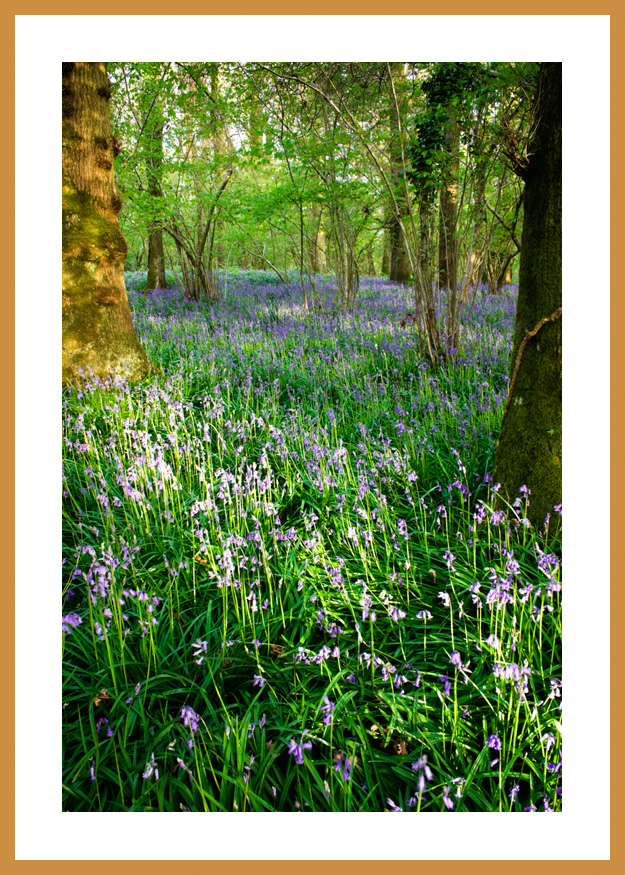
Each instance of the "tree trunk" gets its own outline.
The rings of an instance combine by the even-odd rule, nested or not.
[[[376,275],[373,248],[373,239],[369,239],[369,241],[366,246],[365,251],[366,267],[367,275],[370,277],[375,277]]]
[[[116,216],[122,205],[114,184],[113,159],[118,147],[112,135],[109,107],[110,92],[106,63],[63,63],[62,198],[63,310],[63,383],[78,382],[91,370],[100,378],[115,374],[134,380],[143,378],[152,368],[135,334],[126,292],[123,267],[128,250]]]
[[[419,202],[419,250],[418,255],[422,277],[432,277],[432,272],[430,266],[432,259],[432,225],[436,222],[431,203],[422,196]]]
[[[326,269],[325,242],[325,232],[321,225],[322,217],[322,209],[320,205],[314,204],[311,210],[311,234],[309,238],[309,262],[311,270],[313,274],[323,273]]]
[[[148,178],[148,192],[154,199],[163,198],[162,184],[163,158],[163,133],[164,119],[156,100],[152,109],[152,117],[148,125],[148,134],[150,141],[150,157],[147,162]],[[165,263],[162,224],[158,219],[150,222],[150,229],[148,255],[148,273],[146,285],[146,289],[166,289]]]
[[[394,216],[390,226],[390,240],[391,244],[389,277],[391,281],[405,284],[409,284],[411,276],[409,262],[399,222]]]
[[[459,163],[459,129],[452,112],[450,110],[445,132],[445,150],[448,154],[448,161],[445,171],[445,177],[440,196],[439,255],[439,287],[448,289],[453,293],[457,286],[458,261],[456,228],[457,220],[458,185]]]
[[[390,162],[396,199],[401,211],[401,218],[407,217],[408,211],[405,202],[405,188],[403,180],[403,172],[401,146],[401,139],[402,133],[399,127],[397,108],[392,100],[389,109],[389,131],[390,137],[389,144]],[[409,284],[411,275],[410,265],[400,224],[400,217],[394,215],[390,222],[389,234],[390,238],[390,252],[389,279],[394,282]],[[404,63],[390,63],[390,73],[393,79],[399,107],[402,117],[405,104],[403,97],[405,82]]]
[[[381,264],[381,275],[390,277],[390,254],[391,250],[390,243],[390,231],[387,227],[383,233],[382,263]]]
[[[150,234],[149,240],[148,259],[148,272],[146,284],[146,289],[165,289],[167,283],[165,271],[165,263],[163,237],[162,227],[154,227]]]
[[[496,452],[494,477],[501,483],[501,493],[509,500],[514,500],[521,486],[527,486],[532,492],[528,518],[536,525],[542,525],[546,516],[562,499],[561,438],[562,320],[562,183],[561,179],[562,95],[562,63],[542,63],[540,69],[536,101],[537,129],[529,149],[529,167],[522,172],[525,180],[523,229],[515,333],[511,363],[511,382]]]

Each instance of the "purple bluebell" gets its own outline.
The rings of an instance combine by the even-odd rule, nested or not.
[[[497,733],[495,733],[487,738],[487,743],[488,747],[496,751],[501,751],[502,747],[502,743]]]
[[[333,768],[342,776],[343,781],[347,782],[351,776],[351,761],[341,750],[339,753],[339,757]]]
[[[177,757],[177,762],[179,766],[182,770],[188,774],[191,784],[193,781],[193,774],[191,770],[185,764],[182,759],[178,758]]]
[[[297,744],[293,738],[290,739],[288,753],[295,756],[296,763],[299,765],[303,764],[303,749],[312,749],[312,744],[310,741],[304,742]]]
[[[83,622],[81,617],[77,613],[73,612],[62,616],[62,631],[67,634],[72,634],[72,630]]]
[[[126,700],[126,704],[131,704],[134,699],[139,693],[141,688],[141,684],[139,683],[138,683],[135,688],[134,693]]]
[[[158,780],[159,776],[158,767],[154,757],[153,751],[150,759],[146,765],[145,770],[142,775],[143,779],[149,779],[154,773],[155,780]]]
[[[325,715],[323,719],[323,722],[328,725],[332,723],[333,717],[333,711],[335,707],[335,703],[330,701],[327,695],[324,695],[324,700],[325,704],[321,706],[321,710]]]
[[[190,726],[193,734],[198,730],[200,717],[190,706],[183,705],[181,709],[181,717],[185,726]]]
[[[457,650],[451,651],[449,662],[454,665],[460,668],[462,667],[461,656],[460,652]]]
[[[192,644],[192,648],[196,651],[193,654],[193,658],[198,665],[201,665],[204,660],[206,656],[207,650],[207,642],[197,639],[195,643]]]

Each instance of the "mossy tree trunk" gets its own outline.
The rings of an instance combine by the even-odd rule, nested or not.
[[[515,333],[511,364],[511,385],[496,452],[494,475],[507,499],[514,500],[521,486],[527,486],[532,492],[528,518],[536,525],[542,525],[546,517],[562,499],[561,441],[562,321],[562,184],[561,180],[562,92],[562,63],[544,63],[540,66],[535,109],[536,129],[521,174],[525,181],[523,230]]]
[[[122,205],[114,183],[113,161],[118,148],[112,134],[109,108],[110,92],[106,63],[64,63],[62,70],[63,104],[62,148],[63,352],[63,383],[80,382],[89,369],[100,379],[114,373],[132,380],[143,378],[152,368],[136,336],[132,323],[125,285],[123,268],[127,247],[116,216]]]

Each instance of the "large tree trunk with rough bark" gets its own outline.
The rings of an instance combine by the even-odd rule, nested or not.
[[[561,437],[562,331],[562,183],[561,179],[562,95],[562,63],[543,63],[540,68],[535,111],[536,131],[529,149],[529,160],[521,173],[525,181],[523,230],[515,333],[510,372],[511,382],[496,453],[494,477],[501,485],[501,493],[510,501],[515,499],[521,486],[527,486],[532,492],[528,517],[535,525],[542,525],[546,516],[562,499]]]
[[[106,63],[93,63],[64,63],[62,75],[63,95],[62,157],[63,345],[63,383],[79,382],[91,371],[100,378],[115,374],[134,380],[143,378],[152,368],[134,330],[126,292],[123,267],[128,249],[116,217],[122,205],[114,183],[113,161],[118,147],[112,135],[109,107],[110,92]]]

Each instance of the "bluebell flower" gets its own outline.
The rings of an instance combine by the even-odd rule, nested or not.
[[[195,643],[192,644],[192,648],[196,651],[193,654],[193,658],[198,665],[201,665],[205,658],[207,651],[207,642],[197,639]]]
[[[343,752],[339,752],[339,757],[333,768],[340,774],[342,775],[342,779],[346,782],[350,779],[351,773],[351,762]]]
[[[112,737],[113,733],[110,727],[108,719],[105,717],[101,717],[96,724],[96,731],[98,734],[103,725],[107,725],[107,737]]]
[[[560,752],[560,758],[559,762],[555,763],[547,763],[546,769],[554,774],[561,770],[562,766],[561,751]]]
[[[312,749],[312,744],[310,741],[304,742],[297,744],[293,738],[290,739],[288,753],[295,756],[296,763],[299,765],[303,764],[303,749]]]
[[[153,773],[157,781],[159,777],[158,767],[154,757],[154,753],[152,752],[150,761],[146,765],[145,770],[142,775],[143,779],[149,779]]]
[[[81,617],[77,613],[73,612],[62,616],[62,631],[67,634],[72,634],[72,629],[75,628],[83,622]]]
[[[495,733],[488,737],[487,741],[487,745],[492,749],[500,752],[502,748],[502,744],[498,734]]]
[[[133,694],[126,700],[126,704],[131,704],[134,699],[139,693],[141,688],[141,684],[139,683],[135,686],[135,690]]]
[[[183,724],[190,727],[193,734],[196,732],[199,726],[199,716],[190,706],[184,705],[181,709],[181,717],[183,721]]]
[[[189,775],[190,782],[192,783],[193,781],[193,776],[192,772],[180,758],[177,758],[177,762],[180,768]]]
[[[433,774],[427,763],[427,755],[424,754],[415,762],[411,764],[412,770],[418,773],[417,792],[418,796],[423,796],[427,788],[426,779],[431,782],[433,778]]]
[[[335,703],[331,702],[327,696],[328,695],[324,695],[324,700],[326,704],[321,707],[321,711],[325,712],[325,715],[323,721],[326,724],[330,724],[333,718],[332,713],[335,707]]]

